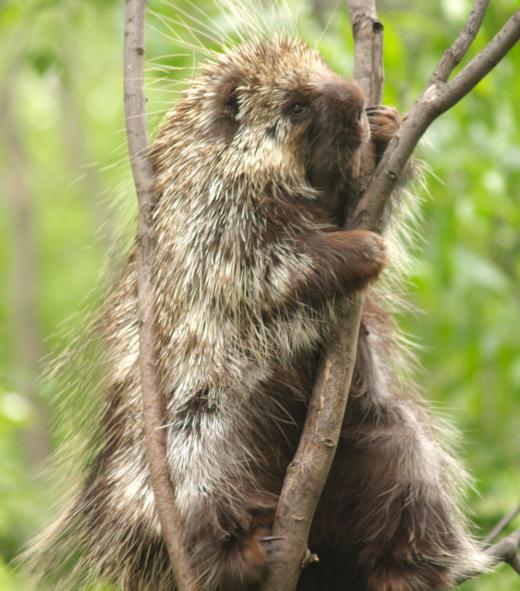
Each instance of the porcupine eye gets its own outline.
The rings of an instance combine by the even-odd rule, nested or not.
[[[238,95],[236,87],[230,93],[227,98],[225,105],[225,107],[230,115],[235,119],[238,114]]]
[[[298,115],[303,113],[306,107],[307,106],[301,103],[296,103],[292,105],[290,109],[290,113],[293,115]]]
[[[296,124],[304,120],[305,119],[309,109],[308,110],[309,105],[305,100],[301,99],[296,99],[288,104],[285,109],[285,114],[289,119],[291,121]]]

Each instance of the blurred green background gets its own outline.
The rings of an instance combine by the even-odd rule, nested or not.
[[[42,462],[60,441],[51,427],[58,409],[53,402],[58,382],[41,380],[42,358],[53,350],[59,352],[84,323],[85,310],[95,309],[102,292],[99,277],[115,235],[131,235],[135,205],[127,162],[122,109],[122,50],[124,1],[27,0],[0,2],[0,190],[3,197],[0,203],[0,591],[28,589],[9,564],[26,540],[48,519],[53,475],[41,475]],[[461,429],[463,454],[477,485],[468,502],[483,534],[520,500],[520,46],[516,48],[468,97],[433,125],[420,150],[430,169],[424,203],[424,218],[409,297],[421,312],[401,318],[406,334],[418,343],[423,366],[418,375],[435,407]],[[429,76],[436,61],[456,34],[472,4],[467,0],[380,0],[380,15],[385,25],[386,102],[406,112]],[[147,44],[147,88],[151,132],[176,95],[179,81],[191,75],[192,63],[201,58],[200,44],[217,48],[223,31],[234,37],[242,11],[226,12],[208,0],[197,2],[151,0]],[[316,44],[334,69],[349,76],[352,71],[352,43],[349,24],[342,2],[290,3],[292,19],[298,14],[300,35]],[[470,56],[485,44],[517,7],[517,0],[494,0]],[[464,589],[478,591],[520,590],[519,578],[505,565],[497,572],[466,584]]]

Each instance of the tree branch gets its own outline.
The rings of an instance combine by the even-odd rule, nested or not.
[[[518,550],[520,546],[520,528],[514,532],[486,549],[485,553],[490,557],[491,561],[489,565],[490,568],[495,566],[503,562],[508,563],[520,575],[520,559],[518,555]],[[482,574],[480,571],[458,579],[456,584],[459,585]]]
[[[295,589],[306,554],[308,536],[317,504],[326,481],[338,442],[356,357],[357,341],[364,296],[359,294],[343,309],[336,333],[324,355],[315,383],[304,428],[296,454],[288,469],[278,505],[273,528],[274,535],[284,537],[287,543],[279,561],[272,569],[263,591],[291,591]],[[430,82],[417,100],[399,131],[389,145],[367,188],[350,219],[349,227],[369,229],[381,232],[387,218],[385,211],[389,198],[409,157],[424,133],[437,116],[452,106],[473,88],[512,47],[520,34],[520,21],[517,11],[495,38],[449,83],[445,82],[453,70],[464,56],[480,27],[488,4],[487,0],[476,0],[473,10],[457,39],[439,63]],[[368,97],[380,97],[382,92],[382,69],[374,68],[375,53],[382,50],[382,27],[376,17],[375,1],[347,0],[356,43],[356,77]],[[504,549],[496,545],[488,550],[498,557]],[[379,34],[379,41],[366,37]],[[375,73],[380,71],[380,79]]]
[[[337,331],[322,361],[313,390],[306,421],[294,459],[288,467],[284,484],[279,500],[272,533],[285,539],[284,550],[272,566],[262,591],[291,591],[296,588],[307,551],[307,541],[315,510],[329,472],[339,438],[355,363],[359,323],[363,299],[358,295],[352,303],[349,310],[345,307],[342,316],[349,319],[349,323],[341,322],[341,330]]]
[[[381,104],[384,79],[382,56],[383,52],[383,26],[377,16],[375,2],[367,2],[363,0],[348,0],[347,4],[355,43],[354,78],[361,86],[370,105]]]
[[[494,566],[502,562],[507,562],[511,564],[516,571],[520,574],[520,572],[517,568],[518,564],[518,557],[517,553],[520,545],[520,528],[514,532],[488,548],[485,553],[493,559],[493,566]]]
[[[491,531],[484,539],[482,543],[484,547],[489,547],[492,543],[516,517],[516,516],[520,514],[520,505],[519,505],[511,511],[502,518]]]
[[[155,499],[155,505],[175,577],[176,587],[179,591],[196,591],[197,587],[187,551],[184,545],[179,516],[175,504],[175,496],[169,475],[165,423],[165,404],[158,385],[155,344],[156,340],[152,277],[154,243],[152,213],[156,198],[153,164],[147,154],[148,145],[145,110],[144,79],[144,27],[146,8],[146,0],[127,0],[125,20],[124,75],[124,95],[126,127],[131,165],[139,204],[137,276],[139,308],[139,361],[143,408],[144,430],[151,484]]]
[[[441,81],[446,82],[454,69],[465,55],[480,29],[489,4],[489,0],[476,0],[473,8],[463,28],[454,42],[444,53],[431,78],[430,83]]]
[[[438,98],[438,104],[439,114],[451,107],[467,94],[483,78],[488,74],[491,70],[510,50],[520,38],[520,9],[514,13],[503,27],[480,53],[473,59],[456,75],[454,79],[448,82],[445,90],[442,94],[442,98]]]

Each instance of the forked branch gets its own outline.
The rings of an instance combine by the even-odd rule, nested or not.
[[[452,57],[449,62],[445,52],[429,83],[414,104],[398,132],[389,144],[353,217],[351,226],[381,231],[384,209],[406,163],[421,137],[433,121],[441,114],[453,106],[474,88],[479,81],[501,60],[520,38],[520,10],[517,10],[497,34],[478,55],[474,58],[451,80],[447,80],[456,65],[463,58],[462,49],[467,50],[476,32],[466,38],[464,44],[460,41],[467,26],[463,30],[457,41],[448,52],[451,56],[453,47],[457,47],[456,60]],[[477,0],[476,6],[484,4],[481,0]]]
[[[490,547],[492,543],[508,526],[520,513],[520,505],[516,507],[502,518],[500,520],[484,539],[482,543],[486,547]]]
[[[187,551],[184,545],[180,521],[175,503],[175,497],[169,474],[167,459],[164,400],[159,387],[156,369],[156,338],[152,276],[154,241],[152,221],[152,213],[156,198],[154,170],[148,155],[148,144],[145,109],[144,78],[144,28],[146,9],[146,0],[127,0],[126,7],[124,61],[124,96],[126,127],[131,166],[139,203],[137,274],[139,309],[139,360],[145,437],[151,484],[154,495],[156,508],[176,581],[176,588],[180,591],[196,591],[197,587]]]

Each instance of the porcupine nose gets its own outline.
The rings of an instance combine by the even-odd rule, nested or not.
[[[364,94],[360,86],[354,80],[347,80],[335,75],[325,82],[322,87],[322,96],[327,110],[338,123],[347,124],[356,129],[363,116],[365,105],[365,99]]]
[[[316,85],[315,111],[316,115],[310,130],[311,148],[308,163],[308,176],[311,183],[316,187],[323,188],[336,181],[352,164],[357,150],[368,135],[368,120],[364,113],[365,107],[365,98],[359,85],[353,81],[346,80],[335,74],[329,74]]]

